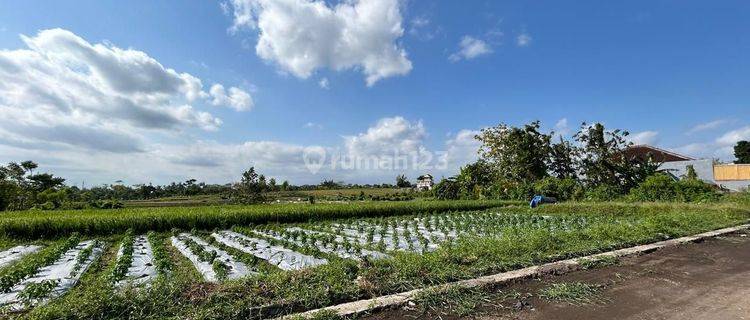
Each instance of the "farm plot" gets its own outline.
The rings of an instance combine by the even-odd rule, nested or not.
[[[146,236],[142,235],[134,238],[130,229],[124,237],[117,254],[117,261],[112,276],[115,283],[120,286],[130,283],[134,285],[146,284],[151,282],[157,275],[157,270],[154,261],[154,255],[153,250]]]
[[[387,258],[392,251],[422,253],[435,251],[443,244],[456,242],[461,236],[484,237],[492,237],[499,236],[509,228],[526,228],[545,229],[551,232],[569,230],[585,227],[597,219],[582,217],[509,214],[494,212],[477,212],[469,214],[464,213],[423,215],[399,217],[356,219],[327,223],[302,224],[287,226],[264,226],[248,231],[313,250],[336,254],[343,258],[352,258],[356,259],[366,256],[373,258]]]
[[[256,274],[252,271],[243,263],[238,261],[228,253],[213,246],[196,236],[186,233],[182,233],[178,235],[171,237],[171,243],[178,251],[191,261],[197,270],[202,274],[206,281],[212,282],[216,282],[228,279],[237,279],[241,277]]]
[[[531,265],[720,228],[747,222],[750,212],[718,206],[567,206],[563,204],[531,211],[517,208],[500,208],[484,211],[435,212],[342,219],[310,219],[305,222],[244,224],[229,226],[149,232],[145,237],[140,229],[106,238],[113,246],[72,290],[62,296],[30,309],[24,318],[106,318],[112,314],[130,314],[134,318],[228,318],[263,319],[359,299],[406,291],[427,286],[517,269]],[[45,246],[0,270],[0,290],[6,282],[12,287],[36,275],[36,271],[55,262],[62,255],[82,242],[75,238],[44,242]],[[139,255],[150,262],[152,268],[143,281],[149,283],[146,290],[123,290],[122,285],[131,282],[140,284],[138,272],[130,272]],[[112,282],[114,270],[120,270],[120,279]]]
[[[57,252],[51,252],[47,255],[34,260],[28,261],[26,265],[19,266],[2,279],[10,283],[10,278],[24,278],[21,281],[11,286],[5,285],[0,296],[0,305],[11,310],[20,310],[32,305],[38,304],[63,294],[75,285],[81,276],[93,262],[103,252],[103,246],[98,240],[89,240],[78,243],[75,235],[58,248],[67,250],[52,263],[36,269],[37,265],[45,264]],[[26,277],[23,273],[28,273],[35,268],[34,274]]]
[[[283,270],[298,270],[306,267],[319,265],[327,263],[327,260],[318,258],[293,251],[283,247],[274,245],[262,239],[253,238],[231,231],[222,231],[211,235],[219,242],[259,258],[265,260]]]
[[[0,253],[0,269],[14,262],[31,253],[35,252],[41,248],[41,246],[35,245],[19,245],[6,250]]]

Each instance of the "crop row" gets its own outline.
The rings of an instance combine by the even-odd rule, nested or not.
[[[128,229],[133,229],[137,233],[152,231],[166,231],[176,228],[187,230],[195,229],[208,230],[219,228],[228,228],[234,225],[245,225],[271,223],[316,221],[352,217],[403,215],[421,212],[440,212],[460,210],[475,210],[507,205],[509,202],[493,201],[414,201],[391,203],[322,204],[311,205],[305,204],[237,206],[232,205],[195,208],[131,208],[111,210],[85,210],[61,211],[52,213],[35,211],[9,212],[0,217],[0,234],[9,237],[32,238],[52,238],[75,232],[90,235],[103,235],[124,233]]]

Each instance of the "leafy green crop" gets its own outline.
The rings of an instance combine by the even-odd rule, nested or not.
[[[0,291],[5,293],[10,292],[11,288],[25,278],[34,274],[40,268],[52,264],[62,255],[67,251],[78,245],[80,239],[79,235],[75,233],[65,240],[57,243],[25,258],[18,263],[12,265],[4,269],[0,270]]]

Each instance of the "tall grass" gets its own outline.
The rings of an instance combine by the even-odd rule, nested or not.
[[[502,201],[412,201],[408,202],[373,202],[338,204],[289,204],[240,206],[234,205],[203,207],[145,208],[131,208],[108,210],[93,209],[85,210],[53,211],[25,211],[0,213],[0,235],[8,237],[35,238],[52,238],[76,232],[88,235],[104,235],[122,233],[131,228],[137,233],[151,231],[165,231],[177,228],[188,230],[195,228],[200,229],[227,228],[233,225],[245,225],[275,222],[303,222],[338,218],[399,215],[427,212],[439,212],[459,210],[477,210],[518,203]]]

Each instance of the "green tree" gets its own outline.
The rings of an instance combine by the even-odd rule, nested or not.
[[[494,127],[483,129],[476,137],[482,144],[479,152],[482,159],[492,166],[497,173],[499,178],[514,181],[535,181],[548,175],[548,164],[550,152],[550,145],[551,135],[540,132],[540,121],[535,121],[520,127],[514,127],[503,124]]]
[[[441,180],[433,189],[436,198],[442,200],[452,200],[459,199],[460,195],[460,187],[455,177],[452,177]]]
[[[240,203],[249,204],[259,203],[264,201],[263,191],[263,187],[260,182],[259,176],[255,171],[254,167],[250,167],[247,171],[243,172],[241,180],[238,184],[235,185],[235,194]]]
[[[737,160],[733,163],[738,164],[750,164],[750,141],[739,141],[734,147],[734,154]]]
[[[598,123],[589,126],[583,122],[580,131],[573,137],[579,142],[580,146],[578,153],[582,177],[587,186],[592,187],[603,185],[609,186],[617,190],[621,193],[625,193],[642,182],[648,177],[657,172],[659,164],[654,162],[650,158],[644,159],[637,157],[630,159],[626,157],[624,151],[633,144],[627,141],[628,132],[621,130],[606,130],[602,124]]]
[[[396,176],[396,186],[399,188],[407,188],[411,187],[411,184],[407,178],[404,174],[403,174]]]
[[[577,165],[576,148],[568,141],[564,140],[561,135],[559,142],[552,144],[550,151],[550,161],[549,168],[552,175],[559,179],[577,179],[577,170],[576,172]]]
[[[481,159],[471,164],[469,164],[461,168],[459,174],[456,178],[457,183],[459,184],[461,197],[464,198],[479,199],[486,195],[487,191],[495,180],[492,167],[484,160]]]

